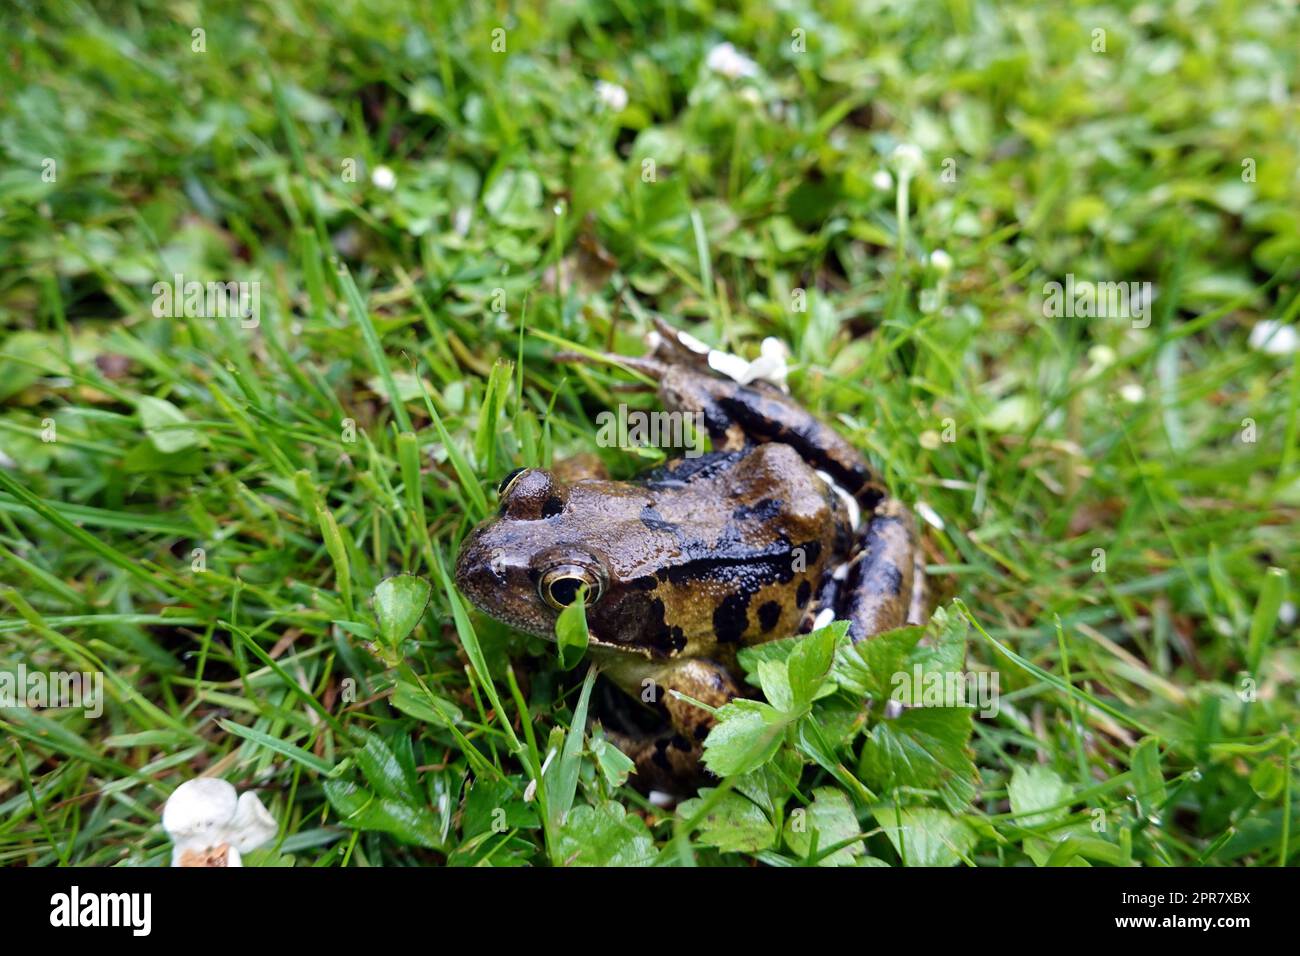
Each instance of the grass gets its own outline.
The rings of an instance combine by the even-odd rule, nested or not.
[[[711,4],[431,4],[261,2],[170,5],[130,1],[10,6],[0,67],[0,453],[0,670],[102,671],[105,711],[0,708],[0,863],[157,866],[170,857],[158,813],[174,786],[201,772],[259,791],[282,829],[249,863],[309,866],[625,863],[691,864],[1284,865],[1296,861],[1297,637],[1290,585],[1300,553],[1300,360],[1246,344],[1262,320],[1296,325],[1300,288],[1295,83],[1300,24],[1287,4]],[[495,482],[509,470],[589,450],[629,477],[654,454],[597,447],[595,419],[627,376],[554,362],[564,348],[637,352],[653,314],[750,357],[765,334],[790,343],[794,393],[871,456],[894,491],[926,516],[927,563],[947,611],[921,653],[904,631],[855,657],[822,636],[783,650],[766,680],[788,685],[784,706],[726,714],[730,741],[711,740],[712,759],[735,772],[677,809],[656,808],[626,785],[618,754],[585,719],[594,702],[586,663],[566,674],[553,647],[471,613],[447,579],[460,538],[494,508]],[[915,663],[998,677],[997,715],[924,707],[887,719],[880,704],[886,677]],[[154,284],[185,279],[260,282],[260,321],[156,316]],[[1080,280],[1153,283],[1147,320],[1053,316],[1044,283]],[[429,607],[410,634],[371,608],[376,586],[401,571],[429,581]],[[729,80],[705,65],[722,40],[756,61],[756,76]],[[625,88],[625,110],[599,106],[596,79]]]

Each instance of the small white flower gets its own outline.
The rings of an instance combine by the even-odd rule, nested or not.
[[[620,85],[599,79],[594,86],[595,95],[602,105],[614,112],[620,112],[627,107],[629,100],[628,92]]]
[[[371,176],[371,181],[374,186],[385,191],[392,191],[396,185],[396,177],[393,171],[388,167],[384,165],[380,165],[373,170]]]
[[[741,53],[728,41],[712,47],[706,61],[708,68],[730,79],[757,77],[759,71],[757,63]]]
[[[172,866],[242,866],[242,855],[271,840],[277,832],[277,825],[256,794],[250,791],[237,798],[234,786],[218,778],[200,777],[181,784],[168,799],[162,812],[162,825],[173,841]]]
[[[708,364],[714,370],[744,385],[760,380],[767,381],[785,390],[788,371],[788,349],[779,339],[768,337],[763,340],[760,350],[760,356],[752,362],[730,353],[714,349],[708,351]],[[693,347],[683,339],[683,343]]]
[[[1108,346],[1099,344],[1093,346],[1089,349],[1087,354],[1090,361],[1101,370],[1114,364],[1117,359],[1116,351]]]
[[[953,266],[953,261],[950,255],[945,251],[941,249],[935,250],[929,255],[930,263],[941,275],[945,275],[949,273]]]
[[[461,236],[467,235],[472,221],[473,210],[468,205],[457,208],[453,218],[453,228],[456,233]]]
[[[871,180],[872,184],[877,190],[884,191],[891,191],[894,185],[892,176],[888,170],[882,168],[874,173]]]
[[[923,161],[923,154],[919,147],[910,143],[901,143],[893,149],[892,160],[900,175],[911,177],[921,168]]]
[[[1252,348],[1273,355],[1289,355],[1295,353],[1300,346],[1300,339],[1294,326],[1283,324],[1275,320],[1264,320],[1257,323],[1250,332],[1249,343]]]
[[[1123,400],[1132,404],[1136,404],[1140,403],[1145,399],[1146,395],[1144,388],[1140,384],[1134,383],[1128,383],[1119,388],[1119,395]]]

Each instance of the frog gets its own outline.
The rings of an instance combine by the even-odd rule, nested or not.
[[[565,353],[558,357],[581,362],[608,361],[639,374],[666,410],[693,416],[707,431],[712,450],[675,458],[631,480],[611,480],[593,456],[545,468],[517,468],[498,485],[499,511],[469,532],[458,553],[454,576],[459,591],[480,611],[520,631],[553,640],[557,618],[581,593],[589,636],[588,652],[602,675],[655,719],[604,732],[632,760],[636,787],[671,794],[689,792],[711,779],[701,757],[718,708],[756,692],[747,687],[736,656],[741,649],[811,631],[838,617],[847,621],[847,638],[854,643],[927,618],[927,591],[922,553],[910,509],[888,492],[865,458],[848,440],[804,409],[776,384],[722,374],[719,353],[657,318],[649,352],[638,357]]]

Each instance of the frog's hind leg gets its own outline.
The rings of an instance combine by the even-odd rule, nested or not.
[[[610,739],[634,761],[636,770],[632,783],[640,789],[676,792],[693,789],[707,779],[708,774],[702,763],[703,741],[716,722],[711,713],[677,696],[675,692],[717,709],[740,695],[740,689],[724,666],[711,660],[692,658],[671,664],[657,679],[657,705],[667,719],[667,728],[647,734],[606,732]]]
[[[926,593],[924,568],[913,518],[906,506],[896,499],[884,499],[870,518],[860,539],[858,552],[841,576],[835,594],[835,616],[849,620],[849,638],[855,643],[907,624],[923,623],[926,617]]]

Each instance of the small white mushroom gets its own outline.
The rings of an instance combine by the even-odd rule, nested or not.
[[[233,785],[221,779],[202,777],[184,782],[172,794],[163,808],[162,825],[173,841],[172,867],[242,867],[242,855],[271,840],[277,832],[277,824],[256,794],[250,791],[238,797]]]

